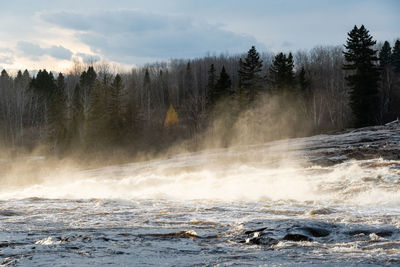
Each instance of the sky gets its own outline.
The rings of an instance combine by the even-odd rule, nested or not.
[[[253,44],[261,52],[284,52],[300,50],[308,50],[319,45],[341,45],[345,43],[348,33],[354,26],[364,24],[376,40],[392,42],[400,36],[400,0],[228,0],[93,0],[34,0],[0,0],[1,7],[0,40],[0,69],[4,68],[11,71],[22,69],[36,70],[44,68],[57,71],[67,71],[75,61],[87,62],[106,61],[122,68],[129,68],[159,61],[167,61],[173,58],[188,59],[200,57],[210,54],[244,54]]]

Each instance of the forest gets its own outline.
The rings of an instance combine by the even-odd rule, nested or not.
[[[31,152],[35,150],[61,157],[73,154],[85,157],[105,157],[115,155],[138,155],[142,153],[157,153],[165,151],[194,150],[258,143],[279,139],[308,136],[314,134],[338,131],[348,128],[384,124],[397,119],[400,114],[400,40],[376,43],[365,27],[356,27],[348,33],[347,43],[342,46],[317,46],[312,49],[285,53],[258,52],[254,46],[241,55],[210,55],[190,60],[178,59],[136,67],[126,73],[117,73],[108,62],[76,63],[67,73],[56,73],[42,69],[32,76],[28,70],[17,72],[14,76],[2,69],[0,80],[0,146],[13,155]]]

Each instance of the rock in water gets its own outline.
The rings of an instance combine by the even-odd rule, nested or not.
[[[283,240],[299,242],[300,241],[313,241],[313,239],[307,236],[300,234],[286,234],[283,238]]]

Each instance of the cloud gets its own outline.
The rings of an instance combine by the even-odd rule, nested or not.
[[[14,63],[14,58],[12,56],[4,55],[0,55],[0,63],[4,64],[11,65]]]
[[[289,41],[283,41],[281,44],[282,47],[287,48],[292,46],[293,44]]]
[[[72,56],[72,52],[68,49],[67,49],[62,46],[56,46],[54,45],[48,48],[43,48],[41,47],[37,44],[29,42],[23,41],[21,41],[17,43],[17,49],[23,53],[23,55],[34,60],[36,60],[45,55],[48,55],[56,59],[66,60],[70,60]]]
[[[62,46],[53,46],[44,50],[51,56],[58,59],[63,59],[67,60],[71,59],[72,53],[69,49],[67,49]]]
[[[77,53],[76,56],[80,57],[84,63],[93,63],[97,62],[101,60],[100,56],[96,55],[92,55],[83,53]]]
[[[251,36],[238,34],[221,28],[221,25],[214,25],[201,21],[196,21],[186,17],[162,15],[126,9],[111,11],[98,11],[91,13],[62,12],[42,14],[41,18],[47,22],[54,24],[60,27],[75,30],[77,39],[90,46],[93,52],[104,55],[108,59],[129,64],[138,63],[145,63],[149,60],[163,60],[173,58],[190,58],[203,56],[208,52],[222,52],[241,53],[248,50],[251,45],[255,45],[259,48],[266,48]]]

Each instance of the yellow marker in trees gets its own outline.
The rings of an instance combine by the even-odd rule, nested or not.
[[[164,126],[167,127],[169,127],[173,125],[178,125],[179,121],[177,113],[174,108],[172,104],[170,104],[170,106],[167,112],[166,117],[164,122]]]

